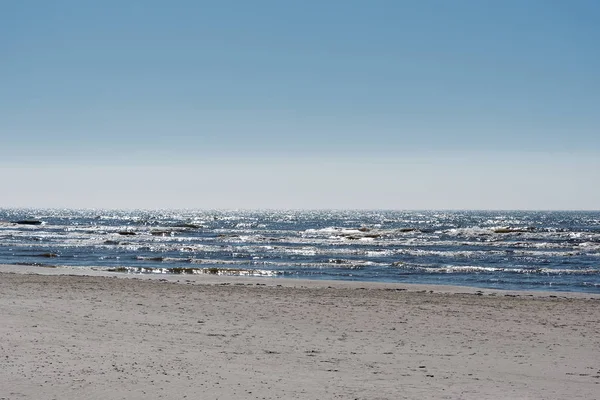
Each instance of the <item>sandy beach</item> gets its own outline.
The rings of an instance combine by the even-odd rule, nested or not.
[[[600,397],[600,295],[583,294],[508,292],[455,287],[241,278],[200,275],[129,275],[97,271],[0,265],[0,399],[342,399],[592,399]]]

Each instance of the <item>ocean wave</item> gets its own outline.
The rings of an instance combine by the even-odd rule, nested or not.
[[[209,267],[205,268],[187,267],[173,267],[169,268],[151,267],[142,267],[120,266],[119,267],[97,268],[93,269],[108,271],[106,272],[115,272],[137,274],[204,274],[228,276],[276,276],[281,274],[277,271],[250,269],[238,269]]]
[[[495,273],[499,272],[503,273],[539,275],[600,275],[600,269],[591,268],[583,269],[563,269],[541,268],[521,268],[499,267],[473,266],[450,266],[432,267],[414,266],[399,264],[398,266],[409,269],[417,270],[428,273],[435,274],[440,274],[453,273],[460,274],[483,273]]]

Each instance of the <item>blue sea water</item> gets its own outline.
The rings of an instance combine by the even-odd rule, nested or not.
[[[129,273],[212,273],[238,275],[291,277],[298,278],[463,285],[485,288],[529,290],[546,290],[600,293],[600,212],[481,211],[154,211],[0,209],[0,264],[47,265],[113,269]]]

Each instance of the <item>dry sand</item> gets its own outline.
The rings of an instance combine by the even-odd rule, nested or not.
[[[600,295],[509,292],[450,287],[306,281],[277,279],[229,278],[206,276],[138,276],[79,270],[0,266],[0,399],[426,399],[600,399]]]

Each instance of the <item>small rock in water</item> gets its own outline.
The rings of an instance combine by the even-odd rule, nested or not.
[[[38,255],[41,257],[51,258],[58,257],[58,254],[54,253],[43,253]]]
[[[174,234],[174,232],[170,231],[152,231],[150,232],[152,236],[173,236]]]
[[[417,229],[413,228],[400,228],[399,231],[400,232],[404,233],[411,232],[415,231]]]
[[[42,225],[43,223],[42,221],[36,220],[21,220],[17,221],[14,221],[15,224],[26,225]]]
[[[197,224],[191,223],[181,223],[173,225],[175,227],[181,228],[198,229],[202,228],[202,226]]]

